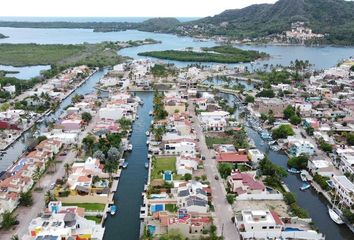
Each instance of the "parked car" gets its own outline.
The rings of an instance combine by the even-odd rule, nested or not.
[[[57,183],[51,183],[50,186],[50,190],[53,190],[55,188],[56,184]]]
[[[215,180],[219,180],[219,179],[218,175],[215,175]]]
[[[205,156],[201,156],[201,159],[204,160],[206,159]]]

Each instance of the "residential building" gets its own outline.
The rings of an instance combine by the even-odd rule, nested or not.
[[[345,176],[338,176],[334,175],[332,181],[333,179],[334,190],[335,188],[336,195],[340,197],[340,201],[346,205],[346,206],[350,207],[354,206],[354,184]]]
[[[266,191],[266,187],[265,186],[262,182],[255,179],[255,172],[241,172],[237,170],[231,173],[229,177],[227,177],[227,181],[229,185],[232,192],[237,193],[238,196],[244,194],[254,194],[261,193]]]

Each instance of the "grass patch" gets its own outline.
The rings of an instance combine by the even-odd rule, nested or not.
[[[176,204],[166,204],[165,206],[165,210],[169,212],[173,213],[177,212],[177,208]]]
[[[82,208],[83,208],[87,211],[95,211],[100,212],[104,211],[105,207],[105,204],[95,203],[62,203],[63,206],[76,206]]]
[[[100,224],[102,219],[102,217],[98,216],[85,216],[86,219],[95,221],[97,224]]]
[[[155,158],[153,161],[153,167],[151,175],[152,179],[162,179],[162,175],[161,173],[166,170],[169,170],[173,172],[174,173],[176,173],[176,157],[162,157],[160,158]],[[174,175],[174,179],[179,176],[176,176],[176,174]]]
[[[119,63],[122,59],[117,53],[116,50],[118,49],[117,45],[112,42],[103,42],[105,43],[89,44],[66,45],[60,44],[46,44],[42,45],[36,44],[0,44],[0,64],[7,65],[18,66],[41,65],[70,66],[84,65],[102,67],[112,65]]]
[[[208,148],[212,148],[214,144],[233,144],[232,141],[233,140],[229,137],[213,137],[207,136],[205,137],[206,143]]]

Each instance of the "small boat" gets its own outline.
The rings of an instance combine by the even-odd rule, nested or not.
[[[145,164],[145,168],[148,169],[149,167],[149,163],[147,161]]]
[[[342,224],[344,223],[340,216],[331,208],[328,205],[328,213],[331,219],[337,224]]]
[[[112,205],[110,208],[110,213],[112,216],[116,214],[117,208],[117,206],[116,205]]]
[[[122,165],[123,169],[126,169],[128,166],[128,162],[124,162],[123,167]]]
[[[307,176],[304,170],[303,169],[300,173],[300,177],[303,182],[307,182],[308,181]]]
[[[134,145],[130,144],[128,146],[128,151],[132,151],[133,150],[133,146]]]
[[[144,103],[141,99],[139,102],[140,105],[144,105]]]
[[[153,111],[149,111],[149,115],[152,116],[153,115]]]
[[[146,144],[149,145],[150,143],[149,139],[148,141],[147,139]]]
[[[148,132],[147,130],[145,134],[147,135],[145,136],[147,136],[151,135],[150,134],[149,130]]]
[[[310,188],[310,184],[306,183],[304,183],[300,188],[300,190],[304,191]]]
[[[287,169],[287,170],[289,173],[298,174],[301,172],[295,168],[289,168],[291,169]]]

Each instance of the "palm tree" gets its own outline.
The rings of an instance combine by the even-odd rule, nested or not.
[[[47,160],[46,164],[48,169],[49,171],[49,169],[53,170],[52,168],[54,167],[54,171],[56,171],[56,161],[54,157],[49,157]]]
[[[48,205],[48,203],[52,201],[56,201],[57,200],[55,196],[52,192],[48,190],[45,195],[44,198],[45,196],[45,204]]]
[[[7,211],[5,211],[2,215],[2,220],[1,227],[6,230],[10,229],[15,223],[16,221],[16,217],[13,216],[11,212]]]
[[[15,236],[12,236],[10,240],[19,240],[19,239],[18,235],[13,235]]]
[[[40,181],[42,173],[42,172],[39,166],[37,166],[32,175],[33,179],[38,182],[38,186],[40,189]]]
[[[65,175],[67,179],[72,170],[72,168],[71,164],[67,163],[64,164]]]
[[[74,147],[74,151],[76,152],[76,157],[81,155],[82,153],[82,147],[78,144],[77,143]]]

